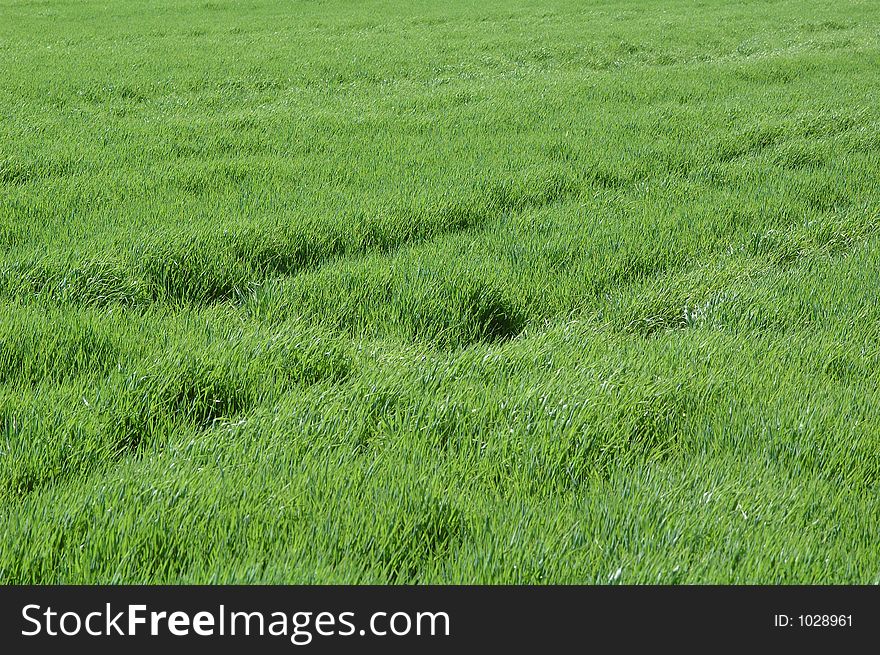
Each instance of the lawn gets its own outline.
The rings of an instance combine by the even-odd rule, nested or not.
[[[880,3],[861,0],[598,0],[586,1],[0,0],[0,583],[877,583],[880,575]]]

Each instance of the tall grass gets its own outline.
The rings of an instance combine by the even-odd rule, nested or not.
[[[0,582],[108,582],[863,583],[880,581],[875,534],[880,517],[880,310],[873,296],[880,271],[880,6],[858,2],[687,2],[680,0],[561,2],[224,2],[0,2]]]

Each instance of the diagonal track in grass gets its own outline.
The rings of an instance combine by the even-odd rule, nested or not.
[[[480,230],[496,217],[552,204],[580,191],[573,182],[557,172],[546,177],[505,180],[485,185],[467,198],[440,199],[416,208],[398,207],[376,216],[364,216],[338,221],[300,222],[294,230],[261,218],[240,227],[201,225],[196,229],[175,230],[150,237],[111,260],[96,260],[67,251],[5,262],[0,278],[0,295],[23,301],[41,300],[86,305],[120,304],[138,306],[160,301],[199,304],[213,304],[238,298],[270,276],[291,275],[319,268],[340,258],[378,253],[390,254],[407,245],[428,242],[439,237],[464,234]]]

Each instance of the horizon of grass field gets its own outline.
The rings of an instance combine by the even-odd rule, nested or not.
[[[624,0],[505,2],[234,2],[0,1],[0,583],[879,583],[880,463],[880,247],[880,7],[867,2]]]

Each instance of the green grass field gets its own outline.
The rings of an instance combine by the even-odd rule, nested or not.
[[[9,583],[880,583],[880,2],[645,0],[568,1],[0,0],[0,582]]]

